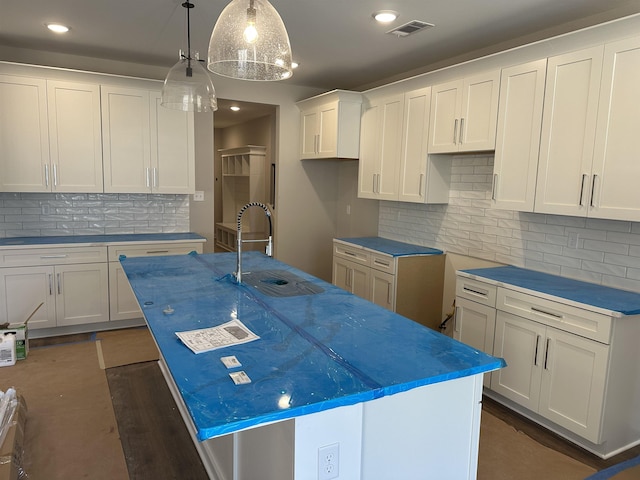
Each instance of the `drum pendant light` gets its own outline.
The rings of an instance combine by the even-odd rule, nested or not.
[[[200,61],[196,52],[192,58],[190,40],[190,19],[189,12],[194,5],[186,0],[182,5],[187,11],[187,52],[186,56],[180,51],[180,60],[170,70],[164,82],[161,95],[161,105],[167,108],[184,111],[203,112],[209,112],[217,110],[217,100],[214,87],[209,74]]]
[[[286,79],[292,77],[292,53],[286,28],[279,14],[267,0],[233,0],[223,10],[214,27],[209,44],[207,68],[212,72],[225,77],[259,81],[273,81]]]

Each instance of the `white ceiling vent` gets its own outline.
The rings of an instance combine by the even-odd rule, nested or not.
[[[429,27],[434,27],[434,25],[423,21],[413,20],[391,30],[385,33],[396,35],[395,36],[399,37],[405,37],[412,34],[425,29]]]

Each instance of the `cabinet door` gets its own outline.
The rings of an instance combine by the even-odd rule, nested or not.
[[[458,151],[458,139],[459,123],[458,113],[460,112],[462,101],[462,90],[463,84],[462,80],[458,80],[450,82],[432,87],[432,92],[431,109],[429,127],[429,136],[428,153],[445,153]]]
[[[539,401],[545,330],[544,326],[502,311],[498,311],[496,317],[496,326],[494,348],[494,356],[504,358],[508,366],[491,374],[491,389],[519,404],[533,411],[537,411]]]
[[[400,177],[398,200],[407,202],[420,203],[425,203],[425,194],[426,188],[428,131],[430,110],[431,92],[430,87],[406,93],[404,100],[404,127],[402,139],[401,154]]]
[[[151,116],[150,130],[151,134],[151,176],[152,192],[162,194],[193,194],[195,190],[194,118],[193,112],[186,112],[165,108],[160,105],[161,97],[159,92],[150,92]]]
[[[332,283],[337,286],[358,296],[365,299],[370,300],[370,268],[358,264],[344,259],[333,256],[333,264]]]
[[[315,109],[307,110],[301,112],[301,122],[300,153],[301,159],[310,158],[315,158],[317,150],[317,136],[319,128],[319,114],[318,110],[314,108]]]
[[[43,304],[29,321],[28,325],[29,329],[56,327],[56,316],[54,286],[54,268],[50,266],[42,267],[26,267],[4,268],[0,269],[0,322],[18,323],[26,320],[42,301]]]
[[[104,176],[104,191],[108,193],[151,193],[150,142],[150,117],[149,92],[145,90],[118,88],[119,87],[101,86],[103,146]]]
[[[546,59],[504,69],[501,75],[498,117],[494,163],[494,173],[492,195],[492,206],[519,211],[533,211],[534,204],[544,92]]]
[[[458,138],[459,146],[459,151],[471,151],[494,150],[495,142],[497,118],[500,78],[500,70],[490,72],[463,79],[463,98],[460,116],[460,122]]]
[[[47,81],[48,112],[52,179],[52,191],[78,193],[103,191],[102,144],[101,137],[100,94],[99,85],[82,84],[54,81]]]
[[[57,325],[62,326],[77,325],[90,323],[105,322],[109,320],[108,268],[106,263],[97,263],[93,264],[61,265],[55,267],[55,277]]]
[[[402,138],[404,98],[403,94],[385,99],[382,103],[380,115],[380,128],[379,133],[381,142],[380,147],[379,162],[377,184],[377,198],[383,200],[397,200],[398,196],[398,181]]]
[[[594,154],[592,186],[594,192],[590,204],[589,217],[636,221],[640,221],[640,203],[638,195],[638,178],[640,178],[640,143],[637,138],[640,121],[640,88],[640,36],[605,45],[603,70]]]
[[[381,106],[375,102],[364,108],[361,119],[360,152],[358,180],[358,198],[364,198],[375,199],[377,198],[375,189],[379,162],[380,138],[378,134],[379,129]]]
[[[319,117],[319,124],[317,146],[317,157],[321,158],[334,157],[338,155],[337,149],[338,123],[338,111],[339,105],[337,101],[321,106],[318,111]]]
[[[602,68],[603,46],[597,47],[550,58],[548,60],[537,182],[535,198],[535,212],[569,215],[586,216],[591,194],[591,173],[598,101]]]
[[[47,119],[46,80],[0,75],[0,103],[2,110],[0,117],[0,191],[11,192],[43,192],[51,190],[47,175],[49,167],[49,141]]]
[[[548,326],[545,343],[545,354],[541,364],[543,368],[539,409],[539,414],[596,444],[601,443],[600,430],[608,361],[609,346],[552,328]]]
[[[455,312],[453,337],[458,340],[476,349],[484,352],[493,356],[494,344],[494,338],[496,318],[496,309],[491,307],[474,302],[460,297],[456,297],[456,307]],[[490,387],[491,372],[484,375],[484,386]]]
[[[119,262],[109,262],[109,295],[110,321],[140,318],[143,316],[136,298],[132,290],[126,275]]]
[[[391,274],[372,269],[370,279],[371,285],[370,290],[372,302],[391,311],[395,311],[395,276]]]

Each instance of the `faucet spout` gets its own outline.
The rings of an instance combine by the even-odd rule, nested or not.
[[[271,256],[273,255],[272,234],[272,215],[268,206],[260,202],[250,202],[242,207],[239,211],[237,217],[237,265],[235,275],[236,283],[240,284],[242,281],[242,243],[248,243],[263,242],[267,243],[265,250],[266,255]],[[269,226],[269,233],[268,238],[255,240],[242,240],[242,218],[245,211],[252,207],[259,207],[263,209],[268,220]]]

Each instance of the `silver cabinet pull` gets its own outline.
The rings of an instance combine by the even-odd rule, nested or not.
[[[583,198],[585,186],[585,180],[586,180],[588,176],[587,174],[583,174],[582,177],[580,194],[579,201],[579,206],[583,206]]]
[[[492,194],[491,198],[492,200],[496,200],[496,193],[498,177],[498,174],[494,174],[493,176],[492,189]]]
[[[460,123],[459,142],[461,144],[463,144],[464,132],[464,118],[461,118]]]
[[[49,187],[49,168],[48,164],[46,164],[44,165],[45,173],[45,186],[48,187]]]
[[[376,181],[376,174],[373,174],[372,179],[372,193],[376,193],[376,185],[375,187]]]
[[[57,292],[59,296],[62,292],[61,279],[61,274],[59,273],[57,273]]]
[[[547,370],[548,370],[547,365],[548,367],[548,358],[549,352],[550,338],[547,338],[546,341],[545,355],[544,364],[544,369]]]
[[[55,163],[53,166],[53,186],[56,187],[57,187],[58,183],[57,172],[57,166]]]
[[[146,254],[154,254],[169,253],[169,251],[167,250],[153,250],[151,251],[146,251]]]
[[[536,340],[535,350],[534,357],[534,366],[537,366],[537,361],[539,345],[540,340],[541,336],[539,335],[537,335]]]
[[[454,123],[453,142],[454,145],[457,144],[457,135],[458,123],[458,119],[455,119]]]
[[[48,274],[49,291],[49,295],[53,295],[52,275],[53,274]]]
[[[455,307],[454,318],[454,330],[455,332],[459,332],[460,331],[459,327],[458,316],[458,312],[460,312],[461,311],[463,307],[457,306]]]
[[[54,254],[50,255],[41,255],[40,258],[43,259],[55,259],[66,258],[69,256],[66,254]]]
[[[464,284],[463,289],[463,290],[470,293],[474,295],[480,296],[484,298],[488,298],[488,290],[485,291],[471,288]]]
[[[419,184],[419,196],[422,197],[423,195],[423,188],[424,178],[424,174],[421,173],[420,175]]]
[[[148,166],[146,169],[146,187],[149,188],[150,188],[150,169]]]
[[[594,203],[595,191],[595,186],[597,175],[598,174],[593,174],[592,183],[591,197],[590,201],[590,205],[591,207],[595,207]]]
[[[156,188],[158,187],[158,169],[155,167],[153,167],[153,187]]]
[[[563,318],[563,315],[561,314],[554,313],[543,310],[536,307],[530,307],[533,312],[535,312],[554,317],[559,319]]]
[[[392,305],[392,292],[391,283],[388,283],[387,286],[388,293],[387,294],[387,302],[391,307]]]

